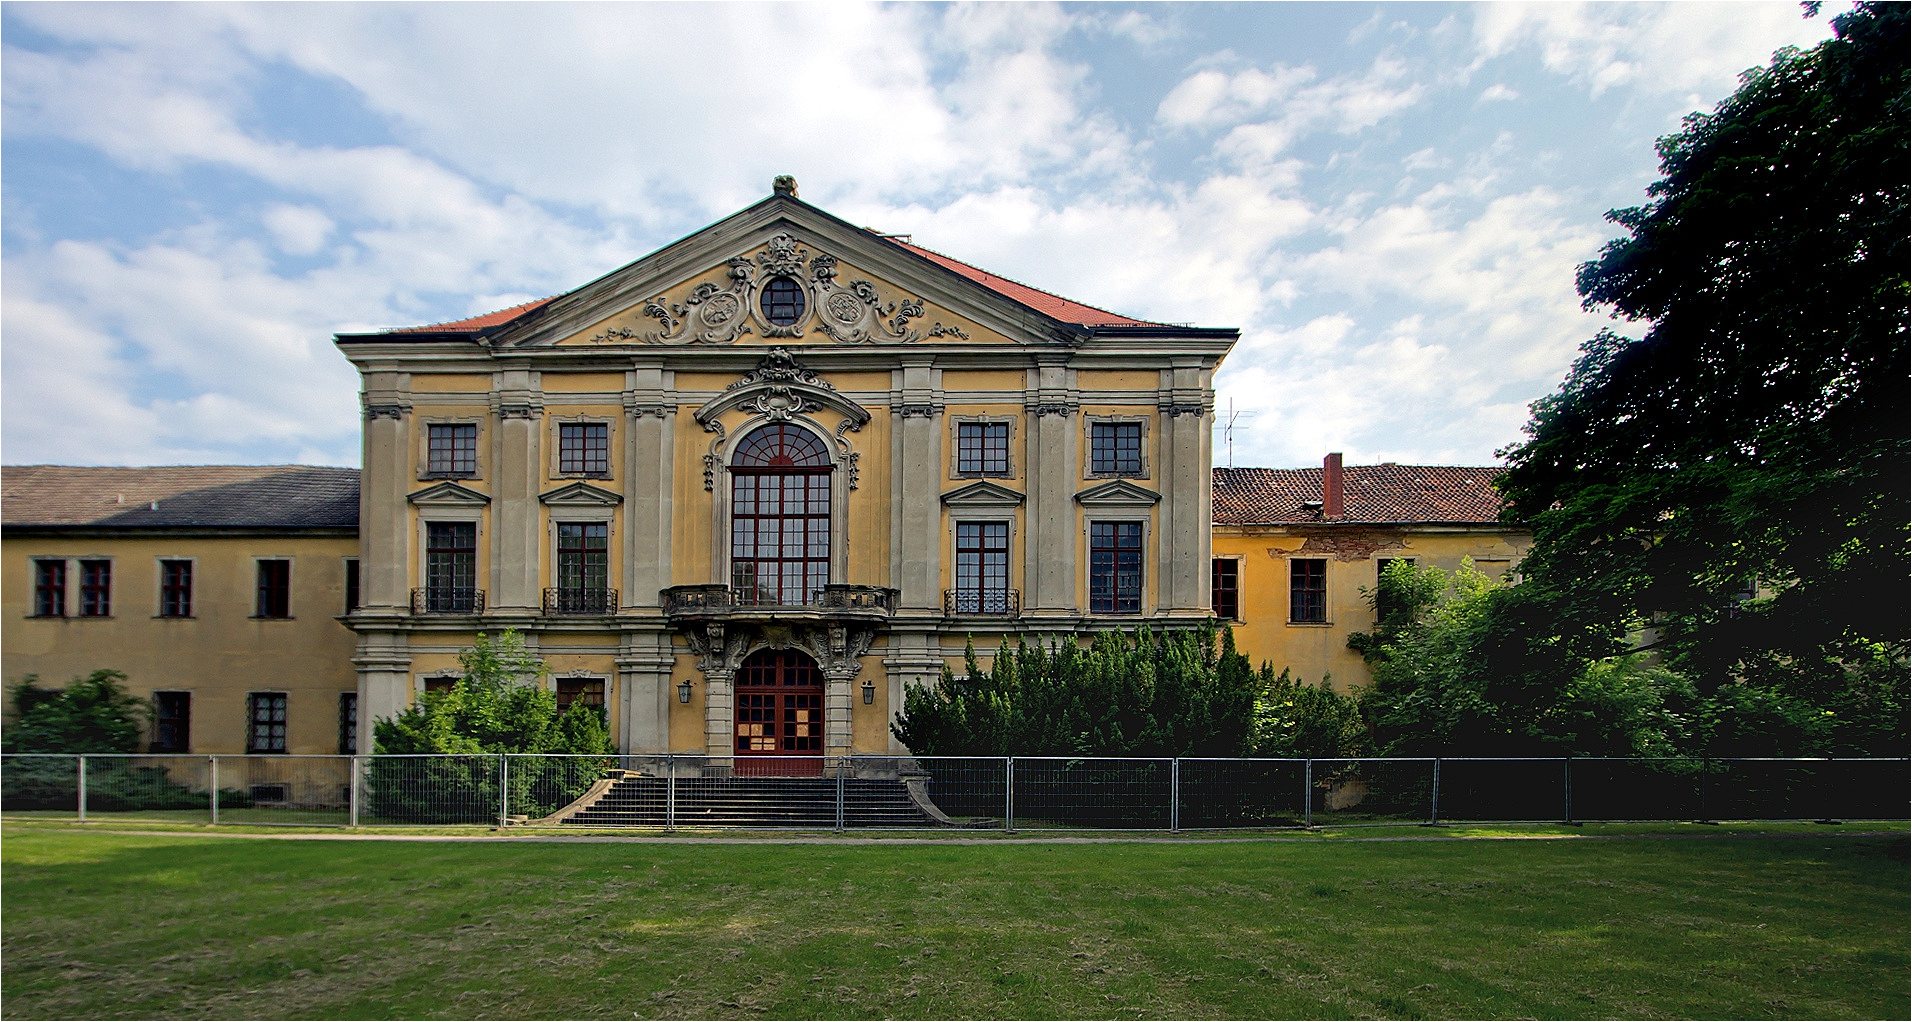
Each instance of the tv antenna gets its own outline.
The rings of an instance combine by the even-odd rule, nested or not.
[[[1225,417],[1219,424],[1223,433],[1226,456],[1226,467],[1233,469],[1233,438],[1237,422],[1244,415],[1251,419],[1259,413],[1255,411],[1240,412],[1235,409],[1234,401],[1232,396],[1228,403],[1228,410]]]

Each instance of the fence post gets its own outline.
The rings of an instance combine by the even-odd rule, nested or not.
[[[507,826],[508,806],[508,754],[499,753],[500,767],[500,793],[498,826],[501,830]]]
[[[1173,757],[1170,761],[1170,785],[1168,811],[1168,832],[1174,833],[1179,831],[1179,816],[1180,788],[1179,779],[1180,757]]]
[[[675,827],[677,778],[674,765],[675,755],[666,753],[666,809],[665,828],[667,832],[674,831]]]
[[[845,772],[844,767],[845,757],[838,757],[835,799],[835,807],[836,813],[835,830],[840,833],[845,829]]]
[[[359,826],[361,791],[361,780],[360,757],[352,754],[349,761],[350,776],[349,783],[349,826],[355,829]]]
[[[1441,761],[1439,757],[1433,759],[1432,784],[1429,826],[1435,826],[1439,824],[1439,805],[1440,767]]]
[[[1570,826],[1575,826],[1572,804],[1572,760],[1571,756],[1563,757],[1563,824]]]
[[[218,825],[219,801],[218,757],[214,755],[209,755],[209,787],[210,825],[214,826]]]
[[[1004,828],[1005,832],[1014,833],[1013,817],[1013,780],[1014,762],[1015,756],[1005,758],[1005,785]]]
[[[79,755],[77,759],[77,803],[78,821],[82,823],[86,821],[87,768],[86,755]]]
[[[1306,759],[1304,763],[1304,784],[1303,793],[1304,827],[1312,829],[1312,759]]]
[[[1708,794],[1708,776],[1709,772],[1707,757],[1701,756],[1699,763],[1698,801],[1696,818],[1693,822],[1705,824],[1713,823],[1707,812]]]

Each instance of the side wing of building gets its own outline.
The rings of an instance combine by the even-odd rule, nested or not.
[[[357,745],[357,679],[351,663],[355,636],[339,621],[351,608],[357,565],[358,471],[294,466],[213,466],[134,468],[12,466],[4,469],[4,531],[0,531],[4,627],[3,674],[9,685],[36,674],[44,686],[59,687],[102,668],[122,671],[133,694],[152,700],[158,712],[146,749],[170,753],[340,753]]]

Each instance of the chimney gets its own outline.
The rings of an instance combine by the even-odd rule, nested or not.
[[[1336,452],[1326,455],[1323,464],[1323,518],[1330,520],[1345,518],[1344,485],[1342,453]]]

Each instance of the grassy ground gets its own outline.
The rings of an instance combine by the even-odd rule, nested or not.
[[[1616,840],[1280,841],[1222,844],[617,844],[417,843],[113,835],[55,824],[8,824],[0,852],[5,881],[0,1013],[8,1017],[1262,1017],[1337,1016],[1906,1017],[1908,1002],[1907,838],[1854,836],[1832,829],[1687,841],[1646,834]]]

